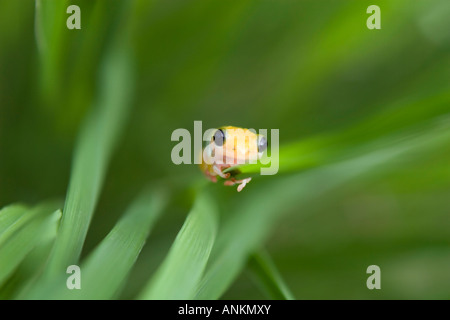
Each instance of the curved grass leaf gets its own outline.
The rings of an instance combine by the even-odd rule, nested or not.
[[[196,299],[217,299],[222,295],[245,265],[249,255],[259,247],[268,236],[272,227],[281,216],[293,208],[300,210],[309,206],[316,201],[320,201],[321,197],[350,181],[392,169],[397,163],[393,160],[418,151],[424,152],[429,149],[439,148],[449,143],[450,139],[450,122],[448,118],[439,118],[412,134],[399,138],[383,140],[371,145],[372,150],[352,159],[290,176],[281,178],[269,185],[263,185],[250,189],[242,201],[243,205],[234,209],[233,216],[224,224],[211,257],[211,263],[207,269],[196,294]],[[260,195],[271,195],[265,197]]]
[[[345,130],[324,134],[289,144],[281,146],[277,163],[277,158],[271,159],[271,166],[279,166],[279,173],[298,171],[340,161],[361,154],[361,148],[365,148],[372,143],[387,137],[406,136],[418,130],[428,122],[448,113],[448,103],[450,99],[448,88],[443,91],[439,91],[416,101],[399,105],[393,105]],[[246,164],[229,168],[223,172],[228,172],[237,169],[242,173],[250,174],[260,172],[261,168],[267,165],[257,164]]]
[[[5,241],[4,239],[8,238],[10,234],[14,233],[14,230],[20,227],[21,222],[19,221],[25,222],[25,219],[21,219],[29,209],[29,208],[23,205],[17,204],[13,204],[8,206],[1,209],[0,212],[0,244]],[[31,215],[26,215],[29,217]]]
[[[139,254],[154,223],[167,203],[167,192],[163,190],[155,190],[151,189],[142,193],[130,206],[124,215],[105,238],[83,262],[80,267],[81,277],[81,290],[71,290],[67,288],[66,282],[70,274],[60,274],[49,279],[41,279],[37,285],[20,297],[26,299],[111,299],[117,294]]]
[[[56,58],[57,51],[61,46],[60,44],[62,33],[65,27],[66,12],[69,2],[66,0],[57,1],[47,0],[36,0],[35,3],[36,10],[35,11],[35,35],[38,48],[42,57],[47,57],[49,63],[51,60]]]
[[[46,261],[53,245],[53,241],[45,241],[36,245],[20,264],[14,272],[8,279],[0,290],[0,300],[21,299],[35,284],[38,280],[44,269],[46,264]]]
[[[9,277],[6,283],[0,290],[0,299],[20,299],[33,287],[46,266],[46,262],[53,246],[57,231],[60,218],[63,215],[60,209],[55,214],[55,224],[50,223],[46,229],[42,234],[42,237],[36,245],[20,264],[11,277]]]
[[[151,190],[144,193],[133,202],[123,217],[116,225],[107,236],[92,253],[81,265],[82,279],[82,290],[76,290],[70,291],[65,289],[62,295],[55,297],[58,299],[74,298],[89,299],[110,299],[114,297],[122,285],[138,256],[154,223],[161,213],[167,202],[167,195],[165,191],[159,190]]]
[[[77,263],[97,201],[112,149],[126,120],[131,98],[131,70],[126,46],[117,45],[109,51],[100,74],[100,93],[92,111],[88,116],[81,130],[75,151],[72,170],[61,223],[54,249],[51,256],[48,268],[48,274],[54,274],[64,272],[68,266]]]
[[[140,299],[170,299],[174,300],[183,299],[192,299],[195,293],[195,289],[202,275],[214,243],[217,226],[217,214],[215,206],[207,193],[201,193],[197,198],[191,211],[176,238],[167,256],[146,287],[140,295]]]
[[[271,258],[266,251],[261,250],[252,254],[249,259],[248,266],[250,270],[254,276],[255,280],[265,291],[271,299],[280,300],[295,300],[292,294],[283,280]]]
[[[46,203],[27,210],[19,220],[22,219],[23,223],[18,223],[14,224],[1,235],[8,235],[3,237],[0,246],[0,284],[4,282],[7,278],[12,273],[31,250],[35,247],[38,242],[48,239],[48,234],[55,231],[54,229],[58,222],[60,217],[60,211],[55,211],[59,205],[55,203]]]

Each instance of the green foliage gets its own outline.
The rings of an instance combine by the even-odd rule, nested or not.
[[[58,207],[55,203],[47,203],[31,208],[11,206],[0,211],[2,218],[2,226],[3,232],[1,233],[0,246],[0,284],[4,282],[26,256],[38,243],[47,238],[49,233],[54,234],[55,227],[61,215],[61,211],[56,211]],[[18,213],[22,216],[11,219]]]
[[[141,294],[141,299],[154,299],[159,300],[166,299],[177,300],[193,299],[196,287],[201,278],[215,240],[217,225],[217,213],[214,203],[205,192],[198,196],[196,201],[183,226],[177,236],[167,256],[149,283]]]
[[[161,213],[167,202],[167,195],[165,191],[147,190],[136,199],[111,231],[105,238],[81,264],[83,284],[82,290],[68,290],[66,286],[66,276],[59,275],[52,278],[43,278],[34,288],[20,297],[32,299],[110,299],[117,296],[137,258],[156,220]]]
[[[80,134],[75,153],[71,178],[63,212],[64,212],[54,251],[49,261],[49,272],[57,273],[59,271],[64,270],[64,266],[77,263],[97,200],[106,169],[109,156],[114,142],[117,138],[126,116],[130,93],[128,88],[130,79],[125,52],[113,50],[106,59],[101,81],[102,85],[97,104],[93,108],[92,113],[88,115]]]
[[[0,299],[186,299],[253,298],[262,290],[270,299],[315,298],[448,298],[449,256],[448,191],[450,187],[450,98],[448,0],[381,2],[382,30],[368,30],[365,26],[367,1],[206,1],[38,0],[34,2],[0,1],[0,178],[0,284]],[[238,166],[243,176],[254,177],[242,192],[205,181],[195,166],[175,165],[170,161],[171,132],[180,127],[192,129],[193,120],[203,120],[203,129],[227,125],[280,130],[280,155],[270,164],[280,166],[276,176],[259,176],[262,164]],[[383,290],[371,293],[364,287],[366,266],[379,263],[383,273]],[[66,289],[66,268],[74,263],[81,266],[82,290]],[[69,3],[81,6],[82,30],[68,30],[65,25]],[[235,280],[249,270],[254,282]],[[65,198],[64,203],[39,201],[54,197]]]
[[[267,252],[262,250],[257,252],[250,256],[249,263],[249,268],[254,275],[255,279],[258,284],[260,283],[271,299],[286,300],[295,300],[291,292],[290,292]]]
[[[107,236],[84,262],[81,266],[83,273],[83,279],[85,286],[82,291],[73,293],[84,299],[108,299],[116,297],[119,290],[123,285],[143,246],[150,231],[159,215],[166,204],[168,198],[166,192],[162,191],[151,191],[142,194],[131,206],[127,211],[124,216],[116,225]]]

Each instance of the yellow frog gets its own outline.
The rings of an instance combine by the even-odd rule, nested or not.
[[[237,191],[240,192],[251,179],[250,177],[238,180],[234,177],[239,173],[238,169],[227,173],[222,172],[228,168],[240,164],[248,163],[260,159],[267,146],[267,140],[265,136],[257,134],[250,130],[231,126],[225,126],[217,129],[212,136],[210,142],[202,151],[200,168],[212,182],[217,182],[217,175],[226,180],[223,185],[230,186],[238,184]]]

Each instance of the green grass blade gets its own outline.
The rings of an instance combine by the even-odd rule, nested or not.
[[[31,250],[35,247],[37,243],[45,239],[48,239],[48,234],[59,221],[60,211],[55,211],[59,206],[55,203],[47,203],[45,204],[39,205],[27,211],[24,215],[24,217],[29,217],[26,222],[9,234],[8,238],[3,239],[3,241],[0,245],[0,284],[4,282],[7,278],[12,273]],[[54,213],[50,215],[53,211]]]
[[[195,289],[202,275],[214,243],[217,226],[217,214],[215,206],[213,202],[209,197],[207,193],[201,193],[197,198],[191,211],[176,238],[167,256],[146,287],[140,295],[140,299],[171,299],[175,300],[184,299],[192,299],[195,293]]]
[[[69,290],[66,285],[66,280],[70,275],[65,273],[40,282],[19,298],[24,299],[109,299],[114,298],[135,262],[156,220],[159,216],[167,203],[168,198],[166,190],[155,190],[151,189],[142,193],[130,206],[124,215],[105,238],[83,262],[80,267],[81,275],[81,290]]]
[[[61,35],[63,28],[65,28],[66,10],[68,6],[68,1],[66,0],[57,1],[49,0],[35,0],[35,36],[39,51],[42,57],[54,58],[55,56],[54,52],[60,47]]]
[[[443,91],[439,91],[416,101],[391,106],[344,130],[326,133],[292,143],[280,146],[278,164],[280,173],[298,171],[340,161],[359,152],[361,148],[386,137],[392,137],[397,134],[405,136],[430,122],[448,113],[448,103],[450,96],[447,89]],[[227,169],[223,172],[229,172],[238,168],[242,173],[249,174],[258,173],[264,165],[258,164],[245,164]],[[271,166],[275,165],[276,159],[272,159]]]
[[[40,283],[27,293],[24,297],[28,299],[111,299],[117,294],[138,256],[154,223],[161,213],[167,202],[167,192],[163,190],[155,190],[151,189],[142,193],[130,206],[123,217],[93,252],[81,263],[81,290],[69,290],[66,285],[68,274],[61,274],[48,281]]]
[[[5,233],[14,233],[13,229],[18,227],[17,222],[19,222],[21,217],[23,217],[28,210],[30,209],[25,206],[17,204],[13,204],[3,208],[0,211],[0,244],[5,240],[1,240],[2,238],[6,238],[9,236]]]
[[[271,299],[280,300],[294,300],[294,298],[281,276],[271,258],[267,252],[261,250],[251,254],[248,264],[249,269],[254,277],[256,282],[261,285],[264,290]]]
[[[392,160],[406,157],[410,154],[438,148],[448,144],[450,140],[450,118],[437,119],[413,134],[401,138],[388,139],[371,146],[372,150],[354,158],[331,165],[286,177],[281,178],[269,185],[262,185],[249,190],[241,205],[233,210],[233,216],[224,224],[211,257],[211,263],[207,269],[196,296],[197,299],[217,299],[222,295],[245,265],[248,257],[255,250],[265,241],[277,219],[280,219],[283,213],[289,212],[290,209],[307,207],[316,201],[320,201],[323,196],[347,182],[372,175],[378,175],[384,171],[391,170],[397,162]]]
[[[85,261],[81,264],[82,280],[82,290],[76,290],[70,291],[65,289],[63,295],[55,297],[64,299],[68,298],[95,299],[112,299],[121,287],[129,272],[136,260],[154,223],[161,213],[165,206],[167,201],[167,195],[165,191],[161,190],[154,191],[152,190],[142,194],[129,208],[121,220],[116,225],[108,235]]]
[[[21,293],[26,291],[34,282],[42,271],[52,246],[54,242],[44,242],[38,244],[26,256],[16,269],[0,288],[0,300],[20,299]]]
[[[45,267],[47,259],[51,251],[57,231],[60,218],[62,214],[61,210],[57,210],[57,212],[53,214],[54,223],[49,223],[41,234],[42,236],[36,245],[20,264],[11,277],[10,276],[4,286],[0,288],[0,300],[7,299],[19,299],[35,284]]]
[[[54,274],[64,272],[68,266],[77,263],[99,194],[112,150],[127,117],[128,109],[130,108],[132,76],[128,53],[125,46],[116,46],[109,50],[106,60],[100,73],[100,93],[92,111],[88,116],[81,130],[75,151],[72,170],[60,228],[55,246],[51,256],[48,268],[48,274]]]
[[[42,78],[40,82],[41,88],[46,98],[52,97],[60,92],[56,88],[60,87],[61,68],[61,58],[64,39],[63,35],[67,30],[65,19],[67,19],[66,11],[70,1],[64,0],[55,1],[53,0],[36,0],[35,5],[35,36],[41,62],[42,69],[41,76]]]

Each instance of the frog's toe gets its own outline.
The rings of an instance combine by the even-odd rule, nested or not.
[[[245,187],[247,183],[251,181],[251,178],[247,178],[239,181],[235,181],[238,183],[240,182],[239,186],[237,187],[237,191],[240,192]]]
[[[236,184],[239,184],[237,188],[237,191],[240,192],[245,187],[247,183],[251,181],[251,178],[246,178],[241,180],[237,180],[234,178],[231,179],[226,181],[224,181],[224,185],[227,186],[232,186]]]
[[[215,166],[213,168],[214,172],[222,178],[224,179],[228,179],[230,177],[230,173],[223,173],[220,168],[219,168]]]
[[[235,182],[231,180],[226,180],[228,181],[224,181],[224,185],[227,186],[232,186],[237,183],[235,183]]]

